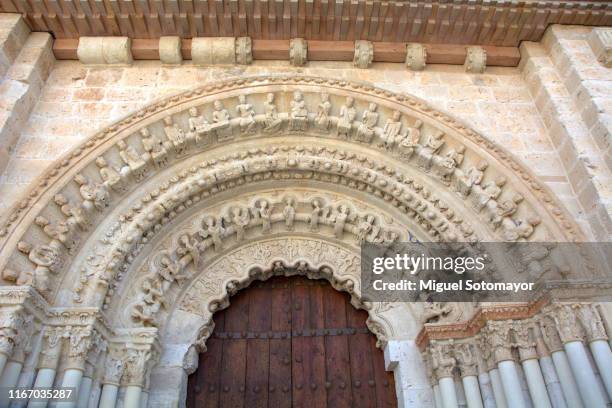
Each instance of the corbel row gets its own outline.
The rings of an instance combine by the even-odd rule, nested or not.
[[[502,66],[516,66],[521,58],[518,49],[514,47],[447,45],[410,43],[373,42],[364,40],[352,41],[318,41],[299,38],[288,40],[253,40],[249,37],[201,37],[190,39],[182,39],[177,36],[154,39],[131,39],[127,37],[82,37],[78,39],[56,39],[53,48],[57,59],[77,59],[87,65],[129,65],[136,59],[154,60],[158,59],[165,65],[180,65],[185,60],[191,60],[194,65],[205,66],[216,65],[251,64],[253,60],[288,60],[294,66],[304,66],[309,61],[352,61],[355,67],[364,69],[370,67],[373,62],[394,62],[403,63],[409,70],[420,71],[426,68],[427,64],[440,64],[463,65],[466,71],[472,73],[483,73],[487,65]]]

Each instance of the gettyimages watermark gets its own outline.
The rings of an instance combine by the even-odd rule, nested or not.
[[[533,301],[544,295],[567,299],[612,301],[612,243],[549,243],[545,242],[479,243],[424,243],[404,242],[386,246],[367,243],[361,246],[361,285],[362,297],[368,301],[391,302],[434,302],[526,302]]]

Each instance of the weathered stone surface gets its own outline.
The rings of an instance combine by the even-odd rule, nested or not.
[[[180,37],[176,36],[162,36],[159,40],[159,51],[160,61],[164,64],[176,65],[181,64],[183,59],[181,51],[181,41]]]
[[[194,65],[215,65],[217,64],[226,65],[236,64],[236,39],[233,37],[217,37],[215,38],[193,38],[191,51],[192,55],[192,61]]]
[[[83,64],[92,65],[124,65],[131,64],[133,60],[131,50],[131,39],[127,37],[80,37],[77,52],[78,58]]]
[[[594,28],[588,38],[588,42],[597,58],[600,63],[608,68],[612,68],[612,29],[608,28]]]

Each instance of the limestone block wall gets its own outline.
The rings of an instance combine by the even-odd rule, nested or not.
[[[482,74],[466,73],[462,66],[430,65],[422,72],[408,71],[403,64],[374,63],[370,69],[355,69],[350,62],[310,62],[304,67],[293,67],[286,61],[256,61],[250,66],[196,67],[187,62],[177,67],[164,66],[158,61],[136,61],[129,67],[88,67],[76,61],[54,61],[47,79],[44,68],[40,70],[40,93],[30,100],[31,112],[17,104],[2,108],[21,120],[11,140],[16,139],[7,153],[8,161],[4,172],[0,166],[0,211],[5,210],[15,202],[32,180],[41,174],[50,163],[97,131],[159,99],[183,92],[219,79],[237,76],[297,73],[365,81],[382,88],[412,94],[425,100],[435,108],[449,113],[488,137],[505,146],[523,161],[553,189],[592,238],[610,237],[612,230],[606,222],[610,220],[609,181],[609,169],[598,174],[593,166],[602,169],[605,163],[600,146],[585,147],[573,142],[571,155],[561,148],[564,140],[584,139],[583,135],[599,132],[609,123],[607,114],[592,115],[592,111],[580,111],[575,107],[589,100],[599,110],[609,108],[601,94],[609,90],[610,69],[598,63],[586,40],[591,28],[579,28],[579,45],[565,39],[555,42],[551,39],[538,44],[530,43],[522,47],[523,61],[518,68],[490,67]],[[551,107],[543,102],[547,98],[558,99],[554,92],[561,93],[567,106],[563,112],[573,109],[573,114],[562,122],[552,118]],[[572,92],[562,78],[563,57],[572,63],[576,61],[574,53],[581,54],[579,63],[590,66],[591,71],[578,69],[567,82],[571,85],[580,80]],[[546,38],[561,38],[557,33],[574,33],[574,28],[551,29]],[[587,191],[580,181],[589,179],[594,186]],[[595,83],[588,75],[603,75],[602,83]],[[533,69],[535,62],[546,64],[546,68]],[[566,136],[561,140],[559,128],[565,129]],[[570,167],[577,160],[582,163],[580,167]]]

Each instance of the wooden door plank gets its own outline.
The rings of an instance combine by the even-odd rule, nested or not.
[[[325,341],[327,402],[329,407],[348,408],[352,406],[352,399],[350,365],[350,356],[347,336],[341,336],[326,336]],[[346,307],[353,307],[348,304],[346,294],[333,290],[326,295],[324,302],[325,304],[325,321],[327,329],[341,329],[347,327],[346,312]]]
[[[349,350],[350,356],[353,403],[353,407],[376,407],[376,394],[372,382],[374,379],[374,370],[370,356],[370,339],[371,333],[365,333],[359,331],[349,336]],[[367,316],[367,312],[349,307],[347,310],[347,322],[349,327],[355,329],[364,329]]]
[[[264,408],[268,407],[269,348],[269,340],[267,336],[267,332],[271,331],[271,304],[270,293],[275,289],[270,289],[264,285],[259,284],[249,290],[249,308],[248,331],[255,334],[261,338],[250,338],[247,340],[245,405],[250,408]],[[262,332],[266,335],[263,339]]]
[[[376,337],[370,333],[370,346],[372,363],[374,370],[374,376],[376,395],[376,406],[380,408],[386,407],[389,408],[397,406],[397,399],[393,377],[393,373],[385,370],[384,364],[384,360],[382,357],[382,351],[376,347]]]
[[[201,375],[197,380],[200,391],[195,400],[195,407],[200,408],[214,408],[219,406],[220,384],[220,378],[219,373],[221,372],[223,360],[223,340],[215,337],[214,334],[206,341],[207,352],[200,354],[199,364],[197,372]],[[214,317],[215,327],[214,331],[224,331],[225,313],[217,313]]]
[[[223,350],[223,367],[221,373],[221,388],[220,402],[219,406],[223,408],[239,408],[244,406],[246,364],[247,340],[243,338],[234,338],[230,339],[224,339]],[[225,312],[225,332],[240,332],[244,331],[248,324],[248,313],[249,303],[248,292],[242,292],[231,298],[231,305]]]
[[[310,393],[310,407],[319,408],[325,408],[327,405],[327,395],[325,385],[326,370],[325,357],[325,337],[316,335],[316,336],[307,337],[308,349],[309,353],[308,362],[310,369],[309,389]],[[324,297],[329,295],[333,290],[325,281],[317,280],[310,280],[309,293],[310,313],[309,320],[310,318],[309,330],[313,331],[325,329],[324,304]]]
[[[283,332],[288,334],[284,337],[270,340],[270,360],[269,383],[269,391],[268,395],[269,407],[288,408],[292,407],[292,369],[291,340],[289,334],[291,330],[291,311],[292,307],[290,283],[288,279],[273,279],[277,287],[270,293],[271,303],[271,327],[274,332]]]
[[[293,390],[292,394],[293,406],[296,408],[304,408],[309,407],[309,383],[310,376],[309,353],[309,345],[306,337],[301,336],[304,330],[308,330],[309,322],[308,318],[310,302],[308,300],[308,288],[304,284],[302,279],[294,279],[292,282],[292,330],[295,335],[292,339],[292,374]]]

